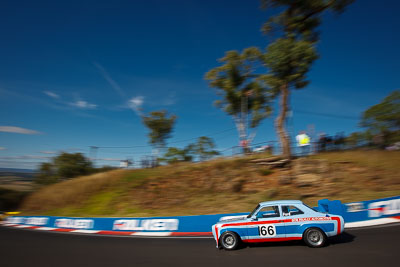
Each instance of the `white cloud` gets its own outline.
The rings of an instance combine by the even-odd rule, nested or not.
[[[93,160],[108,161],[121,161],[121,159],[115,158],[97,158],[95,159],[91,159]]]
[[[51,157],[36,155],[22,155],[18,156],[6,156],[0,157],[0,160],[45,160],[50,158]]]
[[[84,151],[80,148],[72,147],[71,148],[67,148],[66,151],[78,152],[76,151],[80,152],[78,151]]]
[[[93,62],[93,65],[99,70],[103,77],[110,85],[121,97],[125,97],[125,93],[124,92],[117,82],[114,80],[112,78],[102,65],[96,62]]]
[[[4,147],[0,147],[0,150],[6,150],[6,148]]]
[[[32,135],[33,134],[41,134],[40,132],[33,130],[23,128],[14,126],[0,126],[0,132],[18,133],[21,134],[28,134]]]
[[[142,96],[138,96],[134,97],[128,101],[128,106],[139,115],[141,114],[141,108],[144,102],[144,97]]]
[[[173,105],[177,102],[176,97],[176,92],[171,92],[162,102],[161,104],[167,106]]]
[[[55,154],[58,152],[54,151],[40,151],[40,153],[47,154]]]
[[[44,91],[43,93],[50,97],[55,98],[53,99],[58,99],[61,97],[59,95],[53,92],[49,91]]]
[[[94,109],[98,106],[95,104],[89,103],[89,102],[81,100],[78,100],[72,103],[70,103],[72,106],[83,109]]]

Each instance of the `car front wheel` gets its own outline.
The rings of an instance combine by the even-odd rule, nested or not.
[[[240,240],[238,235],[237,234],[233,232],[228,231],[223,233],[220,239],[221,246],[225,249],[228,250],[233,250],[237,248]]]
[[[304,241],[309,247],[313,247],[315,248],[324,246],[326,242],[326,236],[324,232],[318,228],[310,228],[306,230],[303,236]]]

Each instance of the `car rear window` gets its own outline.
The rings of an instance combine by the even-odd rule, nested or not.
[[[291,216],[304,214],[304,212],[297,207],[292,205],[284,205],[286,206],[282,206],[282,212],[283,216]]]

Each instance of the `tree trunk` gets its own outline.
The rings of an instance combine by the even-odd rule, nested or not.
[[[291,159],[291,154],[290,139],[285,128],[285,124],[288,108],[288,103],[289,93],[288,84],[284,84],[281,88],[280,97],[280,113],[276,119],[275,121],[275,125],[280,141],[282,150],[282,154],[284,158],[289,159]]]

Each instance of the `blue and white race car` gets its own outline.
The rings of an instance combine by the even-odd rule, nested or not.
[[[224,219],[212,226],[212,232],[217,244],[217,248],[221,247],[228,250],[236,249],[241,241],[246,243],[269,242],[297,240],[303,240],[309,247],[322,247],[326,242],[328,237],[337,235],[343,232],[344,226],[344,221],[342,217],[338,215],[333,215],[319,212],[308,206],[302,202],[297,200],[283,200],[277,201],[261,202],[248,216],[241,216]]]

